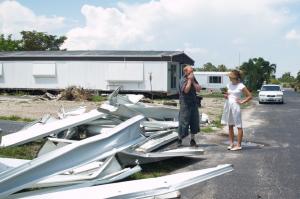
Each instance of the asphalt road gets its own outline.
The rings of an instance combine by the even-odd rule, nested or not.
[[[0,120],[0,128],[2,129],[2,133],[5,134],[3,135],[15,132],[23,128],[27,123],[25,122],[10,121],[4,120]]]
[[[204,160],[198,162],[184,169],[185,170],[190,170],[206,168],[210,166],[215,166],[218,164],[229,163],[234,165],[234,171],[225,175],[214,178],[209,181],[192,186],[180,191],[183,199],[208,199],[212,198],[225,199],[255,199],[259,198],[266,199],[300,199],[300,94],[289,90],[285,92],[285,104],[269,104],[255,105],[251,115],[251,119],[260,122],[246,129],[245,141],[257,142],[265,145],[262,147],[244,147],[243,150],[238,152],[226,151],[225,146],[220,145],[213,147],[207,147],[207,154]]]

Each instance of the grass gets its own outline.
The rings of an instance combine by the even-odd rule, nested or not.
[[[188,165],[192,164],[196,161],[199,161],[199,159],[196,159],[184,157],[176,157],[178,158],[174,158],[157,162],[141,165],[142,169],[142,171],[134,174],[127,179],[128,180],[134,180],[150,178],[163,176],[168,174],[171,172],[187,166]]]
[[[223,126],[221,123],[221,115],[218,117],[220,118],[212,122],[213,126],[214,126],[218,128],[222,128]]]
[[[91,100],[89,101],[95,102],[99,102],[107,100],[107,97],[97,95],[93,95],[92,97],[91,95]]]
[[[13,93],[9,93],[9,95],[14,96],[22,96],[27,95],[29,94],[23,91],[17,91]]]
[[[200,95],[201,97],[210,98],[224,98],[224,95],[220,92],[215,92],[211,93],[201,93]]]
[[[10,116],[0,116],[0,120],[6,120],[15,121],[30,122],[34,121],[34,119],[28,118],[22,118],[18,116],[12,115]]]
[[[0,149],[0,156],[3,157],[9,158],[26,159],[31,159],[35,158],[39,150],[44,143],[44,141],[40,140],[41,141],[37,141],[22,145],[21,146],[11,147]]]
[[[213,127],[203,127],[205,128],[201,128],[201,132],[207,133],[211,133],[215,131],[211,128]]]

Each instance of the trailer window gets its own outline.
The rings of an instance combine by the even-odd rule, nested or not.
[[[209,83],[215,84],[219,84],[222,83],[222,79],[221,76],[209,76]]]

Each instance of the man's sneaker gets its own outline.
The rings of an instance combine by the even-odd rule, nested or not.
[[[178,147],[182,146],[182,139],[178,139],[177,141],[177,145]]]
[[[197,146],[196,141],[193,139],[191,139],[190,144],[190,146],[195,147]]]

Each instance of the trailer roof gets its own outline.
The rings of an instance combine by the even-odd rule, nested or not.
[[[18,51],[4,52],[0,52],[0,61],[5,61],[28,60],[76,60],[81,61],[87,60],[110,61],[172,61],[194,65],[194,60],[192,59],[182,51],[141,51],[119,50],[82,50],[80,51]]]

